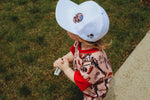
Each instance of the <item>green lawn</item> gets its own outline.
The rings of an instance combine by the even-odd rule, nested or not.
[[[82,100],[82,94],[78,88],[63,74],[58,77],[53,75],[54,70],[53,67],[53,63],[57,58],[62,56],[68,52],[70,47],[74,42],[69,38],[64,30],[60,28],[56,21],[55,16],[55,7],[57,3],[57,0],[0,0],[0,100]],[[150,28],[150,6],[145,6],[140,3],[139,0],[94,0],[98,3],[105,9],[109,16],[110,20],[110,28],[108,34],[103,38],[108,42],[112,39],[113,43],[110,49],[106,50],[111,62],[114,73],[116,72],[136,46],[145,35]],[[86,0],[72,0],[77,3],[81,3]]]

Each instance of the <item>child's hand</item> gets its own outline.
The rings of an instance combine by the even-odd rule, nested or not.
[[[58,60],[55,64],[56,66],[60,68],[60,69],[64,71],[68,69],[69,67],[69,61],[70,60],[66,59],[61,58],[63,59],[58,59]]]
[[[63,58],[60,58],[56,60],[53,64],[53,65],[56,69],[58,67],[57,64],[59,63],[63,63]]]

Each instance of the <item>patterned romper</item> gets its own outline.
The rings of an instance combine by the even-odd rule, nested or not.
[[[75,73],[74,78],[74,80],[76,84],[79,88],[84,94],[84,100],[103,100],[103,99],[106,95],[107,94],[110,82],[113,76],[113,74],[111,66],[106,54],[104,50],[100,50],[93,48],[94,49],[85,50],[81,50],[80,43],[81,42],[75,41],[74,45],[71,47],[70,51],[73,53],[74,57],[73,65]]]

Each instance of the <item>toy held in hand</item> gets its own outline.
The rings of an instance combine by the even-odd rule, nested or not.
[[[59,75],[61,71],[59,68],[56,68],[54,72],[54,75],[59,76]]]
[[[55,65],[56,69],[54,73],[54,75],[58,75],[57,76],[60,74],[61,70],[63,71],[67,69],[69,65],[69,63],[68,59],[64,58],[60,58],[54,62],[54,67]]]

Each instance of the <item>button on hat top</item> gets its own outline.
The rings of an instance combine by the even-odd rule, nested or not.
[[[75,23],[78,23],[82,21],[83,19],[83,14],[81,13],[77,13],[73,19],[74,24]]]

